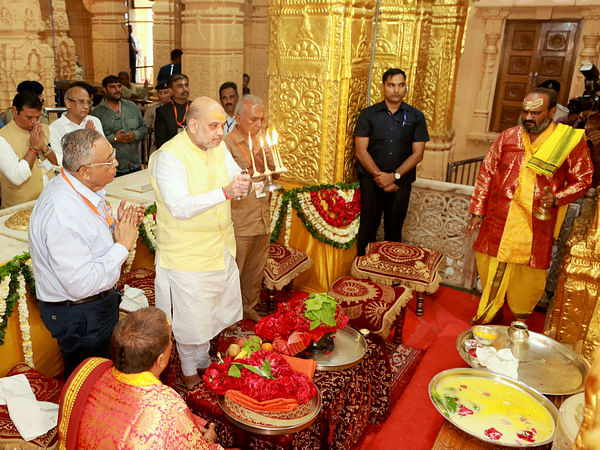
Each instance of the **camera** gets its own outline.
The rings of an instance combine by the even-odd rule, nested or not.
[[[568,106],[570,111],[576,113],[587,111],[600,111],[600,97],[595,93],[600,91],[600,81],[598,68],[593,64],[585,61],[579,68],[580,73],[585,77],[585,86],[583,95],[571,100]]]

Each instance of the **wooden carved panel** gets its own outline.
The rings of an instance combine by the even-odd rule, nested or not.
[[[557,21],[530,21],[507,21],[501,60],[490,127],[491,131],[500,131],[516,125],[519,115],[513,113],[516,109],[520,110],[523,97],[529,91],[549,79],[557,80],[562,85],[557,102],[567,104],[571,78],[575,62],[575,48],[578,38],[580,22]],[[519,89],[514,88],[518,85]]]

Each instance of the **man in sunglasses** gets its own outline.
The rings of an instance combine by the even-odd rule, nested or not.
[[[68,111],[50,125],[50,143],[52,148],[57,155],[58,163],[62,164],[62,150],[60,144],[62,137],[70,132],[83,128],[94,129],[104,136],[102,125],[99,119],[89,114],[92,103],[88,92],[81,86],[72,86],[65,91],[64,101]]]
[[[104,187],[114,179],[117,165],[115,151],[105,137],[95,130],[83,129],[66,134],[62,141],[63,157],[63,169],[44,189],[33,210],[29,228],[29,246],[36,282],[36,296],[40,301],[40,311],[43,322],[60,346],[65,364],[65,379],[85,359],[90,356],[109,357],[111,333],[118,320],[118,309],[120,294],[114,287],[120,276],[121,268],[137,238],[137,227],[143,216],[143,206],[126,206],[123,200],[115,216],[104,198]]]

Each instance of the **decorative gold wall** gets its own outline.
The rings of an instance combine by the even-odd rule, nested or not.
[[[575,219],[571,232],[567,241],[567,247],[559,277],[555,296],[550,307],[545,330],[545,334],[563,343],[572,345],[591,363],[594,351],[600,348],[600,304],[597,300],[600,293],[600,209],[595,199],[585,198],[581,215]]]
[[[375,7],[375,0],[359,1],[349,0],[345,2],[323,0],[309,3],[293,0],[270,0],[269,7],[270,26],[269,73],[270,90],[269,96],[270,124],[280,132],[280,148],[286,166],[292,171],[283,178],[302,185],[334,182],[349,178],[353,171],[353,151],[351,138],[357,114],[365,106]]]
[[[282,151],[287,166],[293,170],[284,179],[300,184],[331,183],[354,178],[354,149],[352,136],[357,115],[365,106],[375,17],[375,1],[319,1],[310,3],[288,0],[270,0],[271,35],[269,61],[271,121],[282,134]],[[425,160],[420,169],[420,175],[432,178],[442,178],[453,143],[452,111],[456,81],[455,67],[460,50],[469,0],[442,0],[400,1],[382,0],[371,89],[371,104],[381,100],[381,74],[390,67],[400,67],[406,71],[410,89],[407,102],[424,111],[433,140],[426,148]]]

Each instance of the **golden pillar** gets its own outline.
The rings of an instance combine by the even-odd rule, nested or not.
[[[183,0],[185,8],[182,13],[183,28],[182,33],[182,42],[184,54],[182,64],[184,73],[190,78],[191,98],[202,95],[217,99],[218,95],[218,88],[224,81],[234,81],[241,89],[242,81],[244,46],[244,30],[245,4],[244,0],[220,1],[200,0]]]
[[[50,46],[56,46],[57,73],[56,77],[60,80],[71,80],[75,79],[75,43],[69,36],[69,21],[66,10],[66,5],[65,0],[53,0],[51,11],[49,0],[40,1],[42,17],[45,23],[45,30],[42,34],[43,41]],[[52,30],[52,21],[54,29],[54,37]]]
[[[181,0],[155,0],[153,3],[153,40],[154,74],[155,81],[161,66],[165,65],[170,63],[170,51],[176,48],[182,48],[182,41],[181,34],[182,28],[181,15],[181,11],[183,7]],[[187,74],[185,66],[182,66],[182,72]]]
[[[280,134],[280,148],[285,164],[291,170],[283,179],[303,185],[338,182],[351,177],[354,171],[354,153],[352,136],[357,115],[366,105],[367,90],[374,18],[375,0],[349,0],[345,2],[325,0],[308,4],[287,0],[270,0],[269,100],[270,126],[274,126]]]
[[[596,200],[585,196],[581,215],[575,219],[572,229],[566,244],[567,248],[560,272],[555,296],[549,309],[549,314],[545,327],[545,334],[563,343],[572,345],[591,363],[594,351],[600,347],[600,302],[597,301],[600,294],[600,209]]]
[[[116,75],[120,71],[129,71],[128,44],[128,33],[125,19],[125,15],[128,11],[125,3],[121,0],[109,0],[95,1],[89,0],[89,9],[92,14],[91,22],[92,26],[93,56],[93,71],[95,80],[100,81],[107,75]]]
[[[244,57],[243,72],[249,74],[250,78],[250,82],[249,86],[252,94],[257,96],[267,103],[269,88],[267,72],[268,62],[269,36],[268,5],[268,0],[253,0],[246,2],[245,10],[246,18],[244,26]],[[242,94],[242,85],[238,86],[240,97]]]
[[[418,169],[418,176],[427,178],[442,179],[446,171],[446,167],[454,148],[454,133],[452,129],[452,115],[456,85],[456,70],[464,32],[469,2],[465,0],[434,0],[406,1],[382,0],[376,44],[375,61],[371,89],[372,103],[382,100],[380,88],[382,75],[388,68],[395,67],[403,69],[407,75],[407,83],[410,89],[405,101],[422,111],[426,118],[431,139],[426,145],[424,158]]]
[[[16,5],[14,1],[6,0],[0,0],[0,62],[0,108],[4,109],[10,106],[13,98],[16,93],[16,87],[19,82],[25,80],[37,80],[44,86],[48,105],[54,104],[53,94],[55,72],[54,67],[54,60],[52,48],[42,40],[41,35],[45,29],[45,25],[42,19],[39,1],[35,0],[25,0]]]

